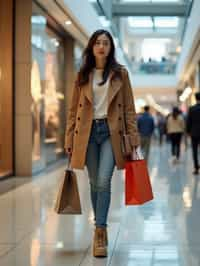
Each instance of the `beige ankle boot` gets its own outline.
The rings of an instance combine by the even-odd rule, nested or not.
[[[106,246],[108,246],[108,238],[107,229],[105,228],[103,228],[103,233],[105,241]]]
[[[106,238],[107,240],[106,228],[100,228],[96,227],[94,235],[93,249],[93,253],[94,257],[107,257],[107,247]]]

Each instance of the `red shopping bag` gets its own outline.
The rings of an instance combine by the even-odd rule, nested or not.
[[[153,199],[153,194],[149,176],[147,167],[146,162],[144,159],[139,159],[141,160],[137,160],[127,161],[125,165],[125,204],[128,205],[139,205],[144,203]]]

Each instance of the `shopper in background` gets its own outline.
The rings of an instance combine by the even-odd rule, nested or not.
[[[162,114],[158,112],[157,115],[157,125],[159,141],[159,145],[161,146],[163,142],[163,140],[166,130],[166,120],[165,118]]]
[[[138,128],[141,138],[141,147],[144,157],[144,159],[148,161],[149,151],[150,150],[151,138],[155,127],[154,120],[152,116],[149,111],[150,109],[150,107],[149,106],[145,106],[144,109],[144,113],[139,116],[138,121]]]
[[[97,30],[91,37],[83,54],[83,63],[79,72],[73,91],[72,100],[69,105],[67,120],[66,137],[65,146],[67,154],[71,157],[71,168],[83,169],[86,163],[89,176],[91,200],[94,213],[95,223],[95,230],[93,248],[93,255],[96,257],[103,257],[107,256],[107,219],[111,197],[111,180],[115,165],[119,169],[123,169],[125,165],[125,159],[122,152],[121,141],[123,133],[123,125],[126,125],[126,133],[132,140],[132,145],[133,151],[139,144],[139,135],[137,129],[137,123],[131,86],[127,70],[116,61],[115,56],[115,49],[113,39],[109,32],[105,30]]]
[[[195,94],[195,95],[197,103],[194,106],[190,107],[187,118],[187,131],[188,133],[191,137],[192,145],[193,159],[194,165],[194,169],[193,174],[198,174],[199,172],[198,152],[198,147],[200,143],[200,92],[199,92]]]
[[[180,113],[180,111],[178,107],[174,107],[172,112],[169,116],[167,120],[167,132],[169,136],[171,144],[172,162],[175,163],[179,161],[180,155],[180,151],[181,139],[185,129],[185,124],[183,116]]]

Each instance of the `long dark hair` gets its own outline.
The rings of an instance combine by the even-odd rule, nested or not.
[[[82,65],[78,74],[76,84],[77,86],[81,86],[85,84],[89,81],[89,75],[91,72],[95,67],[96,66],[95,57],[93,53],[93,46],[94,46],[97,39],[100,35],[104,34],[109,38],[111,47],[109,54],[107,58],[106,64],[103,71],[102,80],[99,85],[103,85],[107,80],[111,70],[114,71],[114,77],[117,73],[120,78],[121,74],[120,70],[122,66],[116,61],[115,56],[115,48],[113,39],[110,33],[104,29],[100,29],[100,30],[95,31],[90,38],[88,42],[87,46],[84,51],[82,57]]]
[[[180,111],[178,107],[174,107],[172,111],[172,116],[174,120],[175,118],[175,121],[180,113]]]

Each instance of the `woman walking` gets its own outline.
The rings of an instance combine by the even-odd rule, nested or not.
[[[115,164],[119,170],[124,168],[125,159],[122,154],[121,145],[121,141],[123,130],[123,123],[126,123],[126,134],[131,135],[132,145],[133,149],[138,146],[139,140],[136,122],[136,116],[131,86],[126,69],[117,62],[115,58],[115,49],[112,37],[108,31],[104,30],[99,30],[93,33],[83,54],[83,62],[77,77],[73,91],[72,100],[68,109],[66,130],[65,147],[67,153],[71,159],[71,167],[77,169],[83,169],[85,165],[87,166],[90,184],[90,191],[91,199],[95,220],[95,229],[93,245],[93,255],[96,257],[103,257],[107,256],[107,218],[110,204],[111,194],[111,181]]]
[[[167,120],[167,132],[169,135],[171,143],[172,162],[175,163],[179,161],[180,153],[180,149],[181,139],[184,132],[185,127],[185,123],[183,118],[178,108],[176,107],[174,107],[172,112],[169,116]]]

